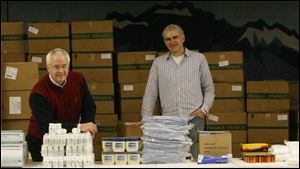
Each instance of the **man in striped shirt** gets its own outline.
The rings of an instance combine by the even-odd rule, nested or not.
[[[197,130],[204,130],[204,119],[212,105],[214,100],[214,87],[211,75],[207,61],[204,55],[190,50],[184,47],[185,37],[184,33],[181,27],[177,25],[171,24],[164,28],[162,35],[164,42],[169,51],[167,54],[162,55],[155,59],[152,65],[149,76],[143,99],[142,112],[143,119],[152,116],[157,98],[160,98],[162,109],[162,115],[167,116],[173,116],[187,118],[196,126],[190,131],[189,137],[193,140],[193,144],[190,149],[194,159],[197,159],[198,153]],[[135,125],[142,125],[143,121],[141,122]]]

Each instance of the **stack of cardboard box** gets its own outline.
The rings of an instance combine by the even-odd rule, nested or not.
[[[151,66],[153,61],[157,56],[157,52],[153,51],[141,51],[139,52],[122,52],[118,53],[117,60],[118,74],[118,78],[120,97],[120,101],[119,99],[120,104],[121,120],[125,122],[132,121],[141,121],[141,113],[142,101],[144,94],[149,74]],[[159,102],[157,102],[156,107],[154,113],[156,115],[160,115],[161,113]]]
[[[247,101],[248,123],[248,143],[265,142],[269,144],[274,144],[283,143],[284,141],[289,139],[288,132],[288,113],[290,105],[288,95],[289,91],[288,82],[279,80],[268,80],[264,81],[247,81]]]
[[[2,71],[1,79],[3,87],[2,86],[3,92],[3,108],[2,106],[3,129],[15,129],[22,130],[25,132],[27,132],[29,121],[31,114],[31,110],[29,104],[29,97],[32,87],[37,83],[38,79],[38,63],[20,62],[9,62],[3,64]]]
[[[25,42],[24,27],[24,23],[22,22],[1,22],[1,54],[2,62],[25,62]]]
[[[46,55],[47,53],[55,48],[61,48],[67,51],[68,52],[70,52],[69,27],[69,23],[30,23],[29,22],[27,32],[28,30],[28,52],[27,61],[30,62],[35,62],[39,63],[39,72],[40,80],[46,73],[47,75],[46,64]]]
[[[290,81],[289,84],[289,89],[290,103],[289,120],[289,140],[293,140],[294,141],[299,140],[299,81]]]
[[[209,52],[203,53],[207,59],[212,76],[214,84],[215,90],[215,98],[213,106],[210,110],[209,116],[206,116],[206,130],[211,131],[219,131],[225,130],[229,131],[232,135],[232,149],[233,157],[240,157],[241,155],[239,149],[240,143],[247,143],[247,129],[245,105],[245,90],[243,68],[243,53],[239,51],[229,51],[227,52]]]
[[[102,148],[101,143],[103,137],[117,137],[117,116],[115,113],[114,102],[115,104],[114,98],[115,94],[114,90],[113,67],[113,52],[114,48],[113,39],[113,24],[112,20],[103,20],[101,21],[75,21],[71,22],[71,36],[72,58],[72,70],[75,72],[80,72],[85,78],[92,96],[96,104],[96,120],[98,131],[94,139],[94,151],[96,160],[101,160],[101,154]]]

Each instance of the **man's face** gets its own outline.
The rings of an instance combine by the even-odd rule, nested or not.
[[[66,79],[68,75],[69,70],[69,66],[67,58],[61,54],[57,54],[53,57],[52,58],[51,62],[48,66],[47,64],[47,69],[50,75],[55,82],[59,84],[63,84]]]
[[[165,31],[164,38],[164,42],[166,46],[169,50],[171,53],[175,54],[179,54],[179,52],[180,52],[184,49],[183,44],[185,41],[185,37],[182,35],[176,30],[171,30],[166,32]]]

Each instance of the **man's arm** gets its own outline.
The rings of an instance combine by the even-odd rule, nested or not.
[[[158,84],[157,65],[157,59],[155,59],[151,67],[147,83],[145,91],[143,98],[142,108],[142,112],[141,112],[143,119],[147,117],[152,116],[155,108],[155,106],[158,96],[159,91],[158,90]]]
[[[39,94],[34,93],[30,95],[29,102],[32,112],[33,115],[39,127],[42,131],[44,133],[48,133],[49,125],[49,123],[61,123],[56,119],[51,111],[49,104],[45,98]],[[76,124],[68,123],[70,122],[64,122],[66,123],[62,123],[62,127],[66,129],[68,133],[72,131],[72,128],[76,127]]]
[[[206,114],[209,113],[209,109],[212,107],[214,100],[215,95],[214,92],[214,86],[212,78],[207,61],[204,55],[203,54],[203,59],[200,66],[200,72],[202,72],[202,76],[201,80],[203,95],[203,104],[201,108]]]

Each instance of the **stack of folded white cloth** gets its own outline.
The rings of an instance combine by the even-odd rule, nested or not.
[[[284,145],[275,144],[271,146],[268,151],[275,155],[275,161],[280,162],[285,162],[290,156],[289,152],[289,148],[285,145]]]

